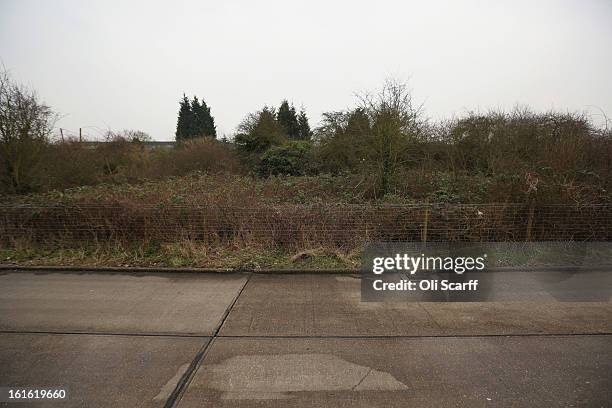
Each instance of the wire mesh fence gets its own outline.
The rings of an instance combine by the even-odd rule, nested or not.
[[[0,242],[6,244],[19,239],[48,243],[82,241],[104,241],[115,240],[125,242],[153,241],[164,242],[191,240],[215,243],[240,241],[281,246],[312,244],[326,244],[340,246],[369,242],[416,241],[545,241],[549,240],[600,241],[612,241],[612,205],[574,205],[482,204],[440,205],[429,204],[407,205],[320,205],[314,206],[294,205],[249,207],[181,206],[130,206],[118,205],[71,205],[55,206],[9,205],[0,206]]]

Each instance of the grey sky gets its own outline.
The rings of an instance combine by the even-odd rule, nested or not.
[[[612,115],[612,0],[416,1],[231,1],[146,2],[108,1],[44,1],[0,0],[0,59],[16,80],[35,88],[44,100],[64,116],[57,125],[72,130],[85,127],[86,136],[97,136],[102,128],[146,130],[156,140],[173,140],[179,101],[183,92],[203,97],[212,109],[220,133],[231,134],[246,113],[260,109],[264,104],[277,106],[284,97],[306,109],[313,125],[319,121],[321,112],[354,106],[354,92],[379,88],[386,76],[408,80],[416,99],[425,102],[426,112],[434,118],[446,117],[472,110],[527,104],[539,110],[555,109],[598,112],[593,105]]]

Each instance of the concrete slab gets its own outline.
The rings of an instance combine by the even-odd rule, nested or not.
[[[2,272],[0,276],[0,330],[21,331],[151,333],[211,335],[220,322],[222,316],[245,282],[246,277],[242,275],[135,274],[69,273],[32,273],[20,272],[12,273]]]
[[[422,303],[423,307],[443,330],[444,334],[457,335],[528,334],[583,334],[612,333],[612,303],[606,302],[550,302],[494,302],[472,303]]]
[[[163,407],[168,397],[198,351],[209,339],[186,337],[83,335],[0,334],[0,385],[5,386],[34,387],[67,387],[69,398],[65,401],[50,401],[18,404],[10,403],[3,406],[71,407]]]
[[[330,336],[339,335],[371,336],[411,334],[418,335],[434,335],[440,333],[440,329],[423,308],[418,303],[360,303],[360,279],[348,276],[306,275],[253,275],[245,288],[221,330],[221,335],[230,336],[250,335],[259,336]]]
[[[547,302],[419,303],[398,302],[392,303],[361,302],[359,279],[355,277],[334,275],[253,275],[221,330],[222,336],[412,336],[497,334],[576,333],[612,333],[612,302],[601,302],[569,303],[551,300]]]
[[[603,335],[584,336],[536,336],[463,338],[357,339],[257,339],[217,338],[178,405],[182,408],[213,406],[218,407],[444,407],[488,407],[527,406],[532,407],[575,406],[606,407],[612,399],[612,337]]]

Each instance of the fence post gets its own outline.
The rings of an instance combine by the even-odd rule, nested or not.
[[[535,210],[535,205],[533,201],[531,201],[529,211],[527,226],[526,233],[526,240],[527,242],[531,241],[533,222]]]
[[[149,238],[148,231],[148,223],[149,225],[148,218],[148,210],[145,210],[143,218],[143,236],[144,244],[147,245],[148,243]]]
[[[425,210],[423,227],[421,237],[422,242],[427,242],[428,225],[429,215],[429,206],[427,206]]]

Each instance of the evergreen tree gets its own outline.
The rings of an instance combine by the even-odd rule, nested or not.
[[[191,103],[185,94],[183,98],[180,102],[179,114],[177,123],[176,138],[177,141],[191,139],[205,136],[212,137],[216,137],[216,127],[214,123],[214,119],[210,113],[210,109],[202,99],[201,103],[195,95]]]
[[[210,113],[210,109],[207,105],[203,99],[200,103],[195,95],[192,104],[192,109],[194,113],[195,121],[194,137],[200,137],[204,136],[211,137],[216,137],[216,128],[214,124],[214,119]]]
[[[283,128],[288,138],[293,139],[299,139],[300,137],[299,130],[300,132],[298,120],[294,106],[289,106],[288,100],[283,100],[278,110],[276,118],[279,123]]]
[[[182,100],[180,101],[180,105],[177,123],[177,127],[175,135],[175,139],[178,141],[190,139],[192,137],[193,121],[193,117],[194,117],[190,102],[184,93]]]
[[[203,99],[200,108],[199,115],[201,119],[201,126],[200,130],[202,135],[211,137],[216,138],[217,134],[216,131],[216,127],[214,121],[214,117],[211,116],[210,109],[204,101]]]
[[[310,140],[311,136],[311,131],[305,111],[302,109],[299,114],[297,119],[298,121],[298,139],[303,140]]]
[[[190,138],[194,138],[203,136],[203,125],[204,119],[202,113],[202,107],[196,95],[191,102],[191,110],[193,117],[193,121],[191,124]]]

